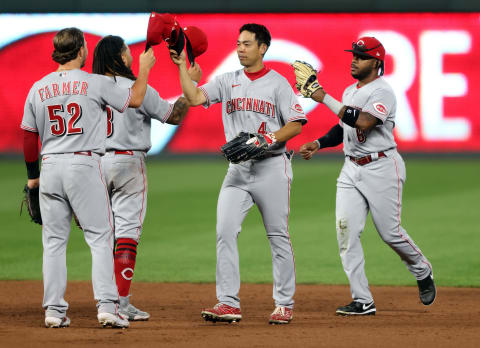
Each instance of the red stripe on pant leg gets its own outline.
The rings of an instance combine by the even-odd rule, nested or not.
[[[139,240],[140,234],[140,228],[141,228],[143,224],[142,217],[144,209],[145,196],[146,188],[146,180],[143,162],[143,160],[141,160],[141,168],[143,180],[143,184],[142,201],[142,206],[140,212],[139,219],[140,227],[137,228],[137,240]]]
[[[400,230],[400,220],[401,222],[400,215],[400,181],[401,183],[400,177],[398,172],[398,168],[396,159],[393,159],[395,166],[397,178],[397,211],[398,229],[397,233],[398,233],[400,237],[410,245],[422,258],[422,262],[427,265],[431,272],[432,270],[431,264],[425,261],[424,255],[422,254],[420,250],[413,245],[410,240],[403,235]]]
[[[287,234],[289,241],[289,242],[291,249],[294,265],[294,269],[295,283],[296,285],[296,270],[295,257],[292,244],[291,245],[291,241],[289,233],[289,226],[288,222],[290,211],[290,189],[291,179],[292,178],[288,177],[287,170],[287,163],[285,157],[285,155],[281,156],[283,157],[285,166],[285,174],[287,178],[288,182],[288,204],[287,223]]]
[[[97,161],[98,165],[101,182],[102,182],[105,188],[106,199],[108,214],[108,219],[111,233],[112,241],[114,240],[114,228],[111,219],[112,214],[111,211],[110,200],[108,192],[108,189],[103,177],[101,167],[100,159]],[[110,246],[113,255],[113,245]],[[112,274],[112,280],[115,276],[115,273]]]

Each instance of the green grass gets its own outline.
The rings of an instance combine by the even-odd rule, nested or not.
[[[149,190],[147,216],[138,255],[135,279],[139,281],[200,282],[215,282],[215,220],[217,195],[226,169],[226,162],[204,159],[189,160],[148,160]],[[407,159],[407,180],[404,192],[402,224],[433,264],[437,283],[443,286],[480,286],[480,229],[478,224],[480,189],[479,177],[480,161],[473,159],[456,160],[446,159]],[[342,160],[328,159],[304,162],[296,158],[294,162],[294,176],[289,224],[296,259],[297,283],[347,284],[347,280],[342,268],[337,247],[335,227],[335,183],[342,164]],[[2,173],[0,211],[2,250],[0,254],[0,279],[41,279],[42,248],[40,227],[29,222],[26,212],[20,217],[18,213],[26,175],[23,162],[10,160],[1,160],[0,167]],[[271,282],[272,278],[270,251],[258,210],[254,206],[245,220],[239,239],[242,282]],[[414,285],[415,281],[397,255],[381,240],[369,219],[362,238],[366,259],[367,274],[372,285]],[[90,278],[91,257],[81,231],[73,226],[71,234],[67,258],[69,280],[85,280]]]

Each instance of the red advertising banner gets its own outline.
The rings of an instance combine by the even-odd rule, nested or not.
[[[480,115],[478,108],[480,77],[480,13],[464,14],[184,14],[176,16],[182,26],[195,25],[206,31],[209,42],[208,51],[197,59],[203,71],[201,85],[221,73],[241,68],[236,55],[236,42],[241,24],[253,22],[265,24],[272,34],[272,44],[265,56],[265,64],[285,76],[293,86],[294,76],[290,63],[297,59],[309,62],[320,70],[319,80],[328,93],[340,100],[344,89],[355,81],[350,75],[351,53],[344,52],[359,36],[368,35],[377,37],[386,48],[386,78],[395,91],[397,99],[397,118],[395,136],[400,151],[417,152],[480,152]],[[59,28],[51,27],[43,32],[24,35],[3,43],[0,47],[1,105],[0,152],[21,152],[21,133],[19,128],[26,96],[33,83],[57,67],[51,59],[53,35]],[[171,153],[217,152],[225,141],[219,104],[207,109],[200,107],[192,108],[182,125],[161,134],[153,131],[154,152],[159,152],[164,146]],[[338,120],[325,106],[300,97],[300,103],[307,112],[309,121],[300,135],[289,141],[288,148],[298,149],[301,144],[324,135]],[[155,47],[157,61],[150,77],[150,84],[166,99],[174,99],[181,94],[177,68],[170,60],[165,45]],[[105,30],[91,29],[83,22],[72,20],[69,26],[78,26],[85,31],[90,53],[85,70],[90,71],[94,46],[99,38],[107,33],[123,36],[119,30],[109,25]],[[143,48],[149,14],[145,14],[143,36],[127,38],[135,61]],[[131,30],[133,26],[126,18],[118,24]],[[3,16],[0,16],[0,29],[8,31],[4,26]],[[55,17],[49,16],[44,21],[54,21]],[[135,62],[132,70],[138,71]]]

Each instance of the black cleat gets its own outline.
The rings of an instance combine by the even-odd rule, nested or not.
[[[356,301],[352,301],[349,305],[338,307],[336,311],[336,315],[348,316],[351,315],[375,315],[376,311],[376,308],[373,301],[371,303],[367,304],[361,303]]]
[[[417,280],[418,287],[419,291],[419,296],[422,303],[427,306],[433,304],[434,301],[436,297],[436,289],[432,273],[430,273],[427,277],[422,280]]]

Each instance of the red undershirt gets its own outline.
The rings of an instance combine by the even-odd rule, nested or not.
[[[39,135],[38,133],[25,130],[22,131],[24,131],[23,136],[24,134],[24,147],[23,145],[24,152],[24,157],[26,162],[33,162],[38,160],[39,154],[39,148],[38,141]]]
[[[265,66],[262,69],[256,72],[252,73],[250,73],[245,70],[244,71],[245,75],[252,81],[253,81],[260,78],[265,75],[271,70]]]

